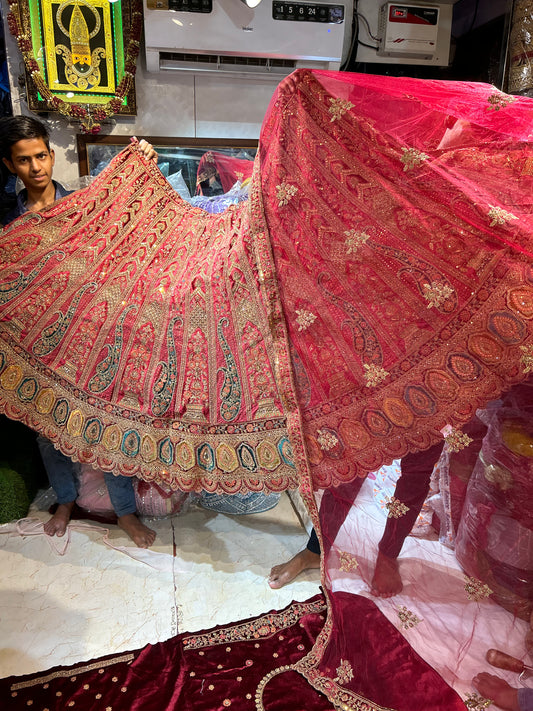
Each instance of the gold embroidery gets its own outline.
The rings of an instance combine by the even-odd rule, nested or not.
[[[191,650],[230,642],[249,641],[269,637],[282,629],[287,629],[296,623],[302,616],[320,612],[326,609],[326,605],[323,599],[307,603],[295,603],[287,610],[283,612],[266,614],[255,620],[238,625],[233,625],[201,635],[194,635],[184,638],[182,642],[184,649]],[[246,666],[251,666],[253,662],[247,659]]]
[[[388,510],[387,518],[399,518],[404,515],[409,511],[409,507],[399,500],[393,496],[385,498],[385,506]]]
[[[402,148],[403,154],[400,159],[403,164],[404,162],[404,172],[420,165],[425,161],[429,160],[429,155],[426,154],[414,148]]]
[[[343,709],[343,711],[393,711],[392,709],[380,706],[369,700],[359,695],[344,688],[338,686],[336,680],[321,676],[316,670],[305,670],[304,675],[315,689],[324,694],[333,704],[335,708]],[[256,693],[256,703],[258,711],[263,711],[264,707],[261,703],[261,698],[259,704]],[[303,671],[299,664],[295,664],[294,668],[299,671]]]
[[[334,99],[330,99],[330,105],[328,111],[331,115],[330,123],[331,122],[338,120],[340,117],[355,106],[349,100],[338,98]]]
[[[343,551],[339,551],[340,566],[340,570],[347,572],[355,571],[358,567],[358,562],[355,556],[349,552]]]
[[[322,450],[328,451],[334,448],[338,443],[337,437],[333,434],[329,432],[323,430],[319,430],[318,433],[317,440]]]
[[[424,297],[428,302],[428,308],[437,307],[441,306],[455,291],[449,285],[437,282],[432,282],[431,284],[427,283],[423,285],[424,293]]]
[[[520,346],[520,350],[522,351],[522,356],[520,357],[520,361],[523,366],[523,372],[528,373],[533,372],[533,344],[525,346]]]
[[[346,250],[347,254],[356,254],[359,247],[365,244],[370,237],[367,233],[358,231],[352,229],[343,233],[347,238],[345,242]]]
[[[62,671],[58,671],[48,675],[40,677],[27,681],[14,684],[10,687],[12,691],[19,690],[46,683],[58,678],[66,678],[70,676],[72,672],[71,670],[64,670]],[[127,654],[96,663],[77,668],[75,673],[80,674],[95,670],[103,666],[107,667],[116,664],[126,662],[131,662],[134,658],[134,654]],[[100,672],[104,672],[103,668]]]
[[[489,96],[487,100],[489,104],[488,110],[493,110],[497,111],[505,107],[514,102],[514,98],[506,94],[502,93],[494,93]]]
[[[363,376],[366,382],[366,387],[376,386],[386,379],[389,374],[385,369],[380,366],[374,365],[364,364],[364,372]]]
[[[485,584],[481,581],[475,578],[465,576],[465,590],[467,594],[467,599],[478,602],[487,597],[493,592],[488,585]]]
[[[398,609],[398,615],[403,629],[408,629],[413,627],[420,623],[420,619],[412,612],[403,606]]]
[[[444,438],[450,452],[458,452],[467,447],[473,440],[467,434],[460,431],[454,428],[451,428],[448,434]]]
[[[504,225],[507,221],[512,220],[517,220],[518,217],[500,207],[489,205],[488,217],[491,218],[490,227],[497,225]]]
[[[266,686],[271,679],[275,676],[286,671],[291,670],[291,666],[287,665],[282,666],[273,670],[263,677],[258,686],[256,691],[255,698],[256,708],[260,711],[266,711],[263,703],[263,693]]]
[[[492,704],[492,700],[484,698],[476,693],[468,693],[465,702],[465,706],[473,711],[480,711],[486,708]]]
[[[311,312],[304,310],[296,310],[297,317],[296,321],[299,326],[298,330],[300,331],[305,330],[314,323],[316,319],[316,315]]]
[[[350,681],[354,677],[353,670],[349,662],[341,659],[340,665],[336,668],[337,677],[333,680],[339,683],[344,684]]]
[[[298,191],[298,187],[284,182],[276,187],[278,202],[279,207],[285,206],[294,196]]]

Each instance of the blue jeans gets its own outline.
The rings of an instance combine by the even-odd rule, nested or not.
[[[56,494],[58,504],[70,503],[76,500],[78,493],[78,483],[80,472],[80,465],[56,449],[51,441],[39,435],[37,441],[45,469],[50,483]],[[121,475],[117,476],[106,472],[104,476],[110,499],[117,517],[136,512],[136,505],[132,479]]]

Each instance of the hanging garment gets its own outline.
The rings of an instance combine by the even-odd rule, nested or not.
[[[87,189],[61,200],[45,213],[25,215],[4,231],[0,245],[0,405],[9,417],[22,420],[54,441],[68,455],[101,468],[182,489],[228,492],[299,487],[323,545],[323,583],[328,591],[334,574],[357,566],[355,540],[349,550],[337,550],[334,542],[354,499],[358,479],[387,462],[440,442],[445,426],[461,427],[483,404],[525,377],[533,362],[532,188],[533,152],[529,141],[533,104],[529,99],[508,97],[490,86],[298,70],[279,85],[263,123],[249,201],[218,215],[208,215],[184,203],[132,144]],[[351,619],[349,599],[328,595],[328,619],[313,649],[295,668],[334,703],[360,709],[370,695],[369,707],[423,708],[391,688],[390,703],[356,660],[357,619]],[[434,699],[433,709],[464,708],[458,699]],[[448,439],[461,445],[462,435],[453,428]],[[312,492],[324,489],[318,513]]]

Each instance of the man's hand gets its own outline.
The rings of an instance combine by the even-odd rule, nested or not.
[[[144,157],[148,160],[153,160],[157,161],[158,155],[153,146],[144,139],[139,140],[139,147],[142,152]]]

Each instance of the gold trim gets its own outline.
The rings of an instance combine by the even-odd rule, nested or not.
[[[73,669],[72,668],[59,671],[40,677],[35,678],[31,680],[14,684],[10,688],[12,692],[46,683],[58,678],[67,678],[75,674],[80,674],[95,670],[100,668],[107,667],[120,663],[134,661],[135,654],[126,654],[106,660]]]

